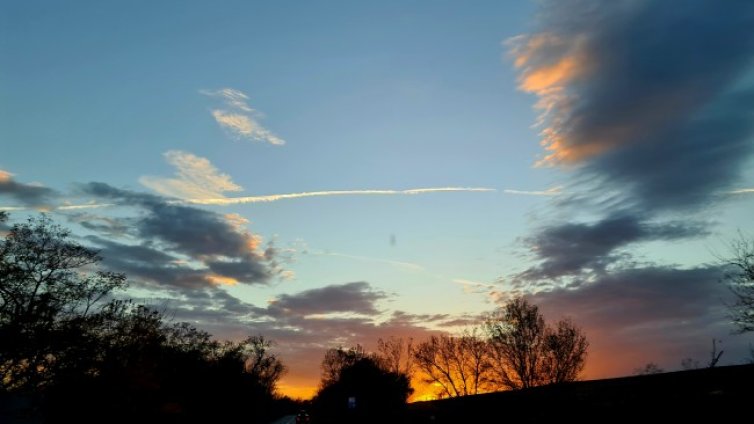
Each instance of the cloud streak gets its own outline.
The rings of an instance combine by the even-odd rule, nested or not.
[[[249,97],[245,93],[231,88],[224,88],[219,90],[200,90],[200,93],[221,100],[224,105],[220,108],[212,109],[211,113],[217,123],[233,137],[237,139],[243,139],[251,141],[265,142],[274,145],[281,145],[286,144],[284,140],[267,129],[259,122],[261,115],[248,104]]]
[[[183,199],[188,203],[207,205],[222,205],[256,203],[267,203],[282,200],[312,197],[344,196],[363,195],[413,195],[435,193],[460,192],[493,192],[498,191],[493,188],[479,187],[437,187],[433,188],[419,188],[402,190],[386,189],[344,190],[317,191],[255,196],[225,198],[225,197],[210,199]]]
[[[503,190],[503,193],[508,194],[518,195],[539,196],[557,196],[562,194],[562,187],[554,187],[546,190],[534,191],[521,190],[511,189],[507,189]]]

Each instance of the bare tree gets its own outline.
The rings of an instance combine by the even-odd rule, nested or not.
[[[635,369],[634,372],[637,375],[650,375],[663,373],[666,371],[653,362],[649,362],[643,366]]]
[[[383,363],[383,367],[388,371],[396,373],[401,373],[411,377],[413,370],[413,338],[406,339],[393,337],[392,336],[386,340],[380,338],[377,342],[377,355],[379,359]]]
[[[369,357],[368,353],[364,350],[363,346],[357,344],[356,346],[347,349],[343,347],[334,348],[327,351],[321,365],[322,371],[322,377],[321,386],[325,387],[338,381],[343,370],[352,366],[361,360]]]
[[[584,367],[589,344],[581,330],[573,324],[569,319],[558,321],[556,329],[547,328],[545,338],[545,350],[544,373],[548,383],[559,383],[571,381],[575,381]]]
[[[276,355],[270,351],[274,343],[260,335],[249,337],[239,344],[245,360],[245,372],[251,375],[266,391],[273,394],[276,390],[276,384],[287,371],[287,369]]]
[[[732,318],[740,333],[754,331],[754,240],[747,239],[741,234],[737,239],[730,243],[730,257],[721,259],[725,267],[724,280],[737,300],[730,306]]]
[[[486,343],[472,332],[468,332],[458,337],[444,335],[438,336],[433,336],[428,340],[419,344],[414,352],[414,356],[417,369],[422,373],[426,382],[434,384],[440,388],[440,397],[455,397],[476,394],[485,391],[489,366],[489,357]]]
[[[495,311],[486,318],[484,327],[490,339],[492,355],[495,367],[495,383],[503,388],[514,389],[526,388],[544,384],[545,380],[542,371],[544,367],[545,333],[546,327],[545,322],[536,305],[532,305],[522,298],[515,298],[510,301],[502,308]]]
[[[713,368],[716,366],[724,352],[724,350],[717,350],[717,342],[723,343],[721,340],[716,340],[714,337],[712,340],[712,348],[710,354],[710,361],[708,364],[708,368]]]
[[[492,380],[498,388],[514,389],[527,388],[546,384],[573,381],[584,367],[588,344],[581,330],[567,320],[560,321],[554,330],[548,327],[538,307],[519,297],[511,300],[503,307],[488,315],[484,323],[484,328],[489,339],[491,356],[494,367]]]

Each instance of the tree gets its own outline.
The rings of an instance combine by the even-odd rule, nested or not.
[[[453,397],[471,395],[485,391],[488,382],[487,373],[490,367],[489,357],[487,344],[473,332],[468,332],[458,337],[444,335],[432,336],[426,341],[419,344],[414,352],[414,360],[417,368],[425,378],[425,382],[436,385],[440,390],[440,397]]]
[[[554,329],[546,325],[545,320],[536,305],[531,304],[523,298],[519,297],[509,300],[507,304],[487,316],[484,323],[484,328],[489,340],[491,356],[493,364],[493,383],[501,388],[514,389],[528,388],[546,384],[559,383],[575,380],[585,364],[588,343],[581,330],[569,320],[559,321]]]
[[[343,369],[350,367],[360,360],[366,358],[368,355],[362,346],[358,344],[356,346],[347,349],[343,347],[334,348],[327,351],[321,365],[322,373],[321,387],[325,387],[339,380]]]
[[[559,383],[571,381],[575,381],[585,365],[585,361],[588,345],[586,338],[581,332],[569,319],[558,321],[555,329],[547,328],[545,338],[545,346],[544,373],[546,377],[546,383]]]
[[[635,369],[634,372],[637,375],[649,375],[660,374],[666,371],[653,362],[649,362],[643,366]]]
[[[730,243],[730,257],[721,259],[725,268],[724,279],[735,298],[735,303],[730,306],[732,320],[740,333],[754,331],[754,240],[748,240],[741,234],[737,239]]]
[[[405,339],[392,337],[385,339],[380,338],[377,342],[377,355],[379,360],[383,362],[383,367],[392,372],[405,374],[411,376],[414,368],[413,357],[414,347],[412,338]]]
[[[378,355],[366,353],[361,345],[348,349],[343,348],[331,349],[327,352],[323,361],[323,379],[322,384],[313,402],[315,419],[330,422],[387,422],[400,420],[408,398],[413,391],[407,374],[390,370]]]
[[[9,390],[24,387],[31,389],[49,380],[63,363],[64,351],[73,344],[68,343],[78,327],[102,306],[107,295],[113,291],[125,287],[126,280],[123,274],[104,271],[97,267],[101,259],[97,252],[71,240],[69,231],[55,224],[47,216],[43,215],[11,227],[0,246],[0,339],[4,341],[0,346],[0,384]]]
[[[258,336],[251,336],[236,344],[230,344],[226,355],[230,354],[243,364],[243,371],[247,374],[265,391],[270,394],[275,394],[277,383],[287,371],[287,369],[276,355],[270,351],[274,343],[260,335]]]

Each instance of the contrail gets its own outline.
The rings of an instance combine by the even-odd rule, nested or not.
[[[754,188],[746,188],[742,189],[739,189],[728,192],[730,194],[747,194],[751,193],[754,194]]]
[[[493,188],[477,187],[441,187],[437,188],[424,188],[401,190],[380,190],[376,189],[368,190],[348,190],[320,191],[254,196],[224,198],[192,199],[183,199],[182,201],[187,203],[207,205],[223,205],[253,203],[264,203],[287,199],[292,199],[310,197],[361,195],[411,195],[441,192],[493,192],[498,191]]]

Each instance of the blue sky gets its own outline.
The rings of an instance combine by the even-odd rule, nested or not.
[[[594,335],[592,376],[620,375],[651,360],[671,369],[685,356],[705,355],[712,337],[731,339],[730,362],[745,354],[745,339],[729,336],[714,280],[713,257],[738,230],[751,232],[752,195],[737,191],[753,188],[751,112],[750,5],[735,1],[726,9],[701,0],[680,11],[661,1],[612,6],[591,2],[394,2],[68,2],[8,1],[0,14],[0,188],[0,204],[18,221],[38,209],[47,210],[106,256],[135,246],[171,252],[158,274],[182,272],[197,279],[165,284],[141,263],[105,261],[111,268],[132,272],[133,295],[175,306],[176,315],[227,337],[265,330],[278,340],[291,366],[285,390],[316,386],[318,360],[326,344],[375,342],[377,337],[459,330],[450,323],[474,318],[515,292],[535,295],[553,316],[570,315]],[[609,305],[624,298],[647,305],[680,289],[667,282],[682,277],[699,282],[694,297],[666,306],[679,314],[649,319],[641,308],[625,312],[653,331],[636,335],[625,321],[606,319],[590,299]],[[247,243],[251,250],[213,251],[190,245],[203,238],[167,218],[168,213],[216,226],[233,243]],[[404,194],[326,195],[250,204],[227,200],[240,197],[341,190],[404,190],[451,187],[465,190]],[[345,303],[323,304],[316,314],[269,309],[286,295],[319,301],[337,291]],[[605,365],[611,352],[625,349],[605,333],[627,330],[633,353],[618,366]],[[210,284],[207,275],[229,277],[229,263],[244,268],[234,286]],[[654,277],[657,284],[631,291],[637,275]],[[696,331],[678,331],[673,325],[701,318]],[[59,210],[60,205],[86,205],[90,202],[111,207]],[[645,342],[676,334],[647,352]],[[245,307],[230,313],[229,297]],[[552,107],[546,117],[536,103]],[[698,37],[684,21],[700,27]]]

